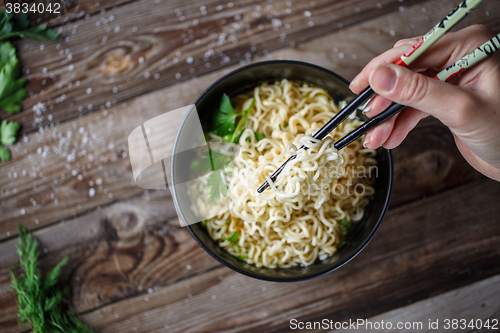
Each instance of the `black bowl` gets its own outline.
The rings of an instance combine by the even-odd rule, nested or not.
[[[393,165],[391,151],[379,147],[377,152],[378,168],[378,173],[374,187],[376,192],[366,209],[363,219],[356,224],[356,228],[350,234],[345,244],[335,255],[306,267],[299,267],[284,269],[277,269],[259,268],[238,260],[220,247],[210,237],[200,223],[187,225],[188,230],[204,250],[217,260],[237,272],[259,279],[280,282],[300,281],[316,277],[332,271],[342,266],[358,254],[370,241],[378,229],[388,208],[392,189],[393,175]],[[240,68],[226,75],[215,82],[199,96],[195,103],[204,131],[209,130],[209,121],[223,94],[233,95],[256,86],[263,82],[272,82],[285,78],[291,81],[300,82],[305,82],[325,88],[335,100],[348,100],[356,96],[348,89],[348,81],[328,70],[312,64],[297,61],[281,60],[276,60],[251,64]],[[171,172],[171,178],[174,184],[185,167],[185,161],[176,157],[175,150],[182,150],[182,146],[192,139],[192,132],[183,122],[179,130],[174,147]],[[193,220],[186,214],[192,214],[190,208],[184,205],[189,201],[178,197],[186,194],[176,193],[175,186],[171,186],[171,191],[181,219],[188,221]]]

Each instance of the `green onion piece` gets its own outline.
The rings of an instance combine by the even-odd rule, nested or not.
[[[201,221],[201,225],[204,229],[205,228],[207,227],[207,222],[208,221],[205,220]]]
[[[239,143],[241,137],[243,133],[246,129],[248,127],[244,127],[234,138],[234,139],[235,140],[231,139],[234,143]],[[247,138],[247,142],[248,140],[250,138]]]
[[[237,259],[241,261],[245,261],[246,259],[246,257],[242,255],[238,255],[237,258]]]
[[[232,243],[236,242],[240,235],[238,232],[234,232],[227,240]]]
[[[348,233],[351,226],[351,223],[345,218],[338,222],[340,227],[345,234],[347,234]]]
[[[255,132],[255,135],[257,142],[265,138],[265,135]]]

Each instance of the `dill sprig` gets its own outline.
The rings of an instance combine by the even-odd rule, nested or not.
[[[65,303],[64,298],[69,289],[68,286],[62,286],[60,282],[62,275],[62,267],[67,263],[68,257],[63,258],[44,278],[38,265],[39,251],[39,241],[34,237],[23,227],[19,226],[19,243],[17,247],[17,252],[19,256],[19,266],[25,271],[16,278],[15,273],[11,271],[11,281],[13,289],[17,294],[18,315],[20,324],[27,324],[31,325],[34,333],[96,333],[81,321]]]

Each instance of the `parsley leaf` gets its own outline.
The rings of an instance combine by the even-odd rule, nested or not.
[[[15,16],[14,17],[13,23],[14,25],[13,30],[16,31],[25,30],[29,28],[30,24],[27,13],[21,13]],[[10,14],[11,16],[12,18],[12,14]]]
[[[0,13],[0,36],[6,35],[12,31],[12,27],[10,23],[10,22],[12,15],[10,15],[4,10],[3,9]]]
[[[235,138],[230,142],[237,143],[238,143],[241,136],[241,135],[246,127],[250,111],[255,103],[255,97],[252,101],[252,102],[248,108],[241,113],[243,115],[242,116],[239,121],[234,132],[236,133],[240,133],[237,136],[238,140],[236,142]],[[239,130],[242,125],[245,126],[245,128],[242,129],[241,132],[238,132]]]
[[[51,29],[48,29],[46,24],[29,28],[30,24],[27,14],[23,13],[17,15],[9,14],[4,10],[0,12],[0,40],[13,37],[18,37],[26,39],[31,39],[38,42],[45,40],[56,40],[60,34]]]
[[[210,187],[210,200],[212,204],[216,202],[220,197],[221,193],[224,198],[227,194],[228,189],[223,179],[222,174],[223,170],[217,170],[211,174],[208,178],[207,182],[207,186]]]
[[[234,232],[227,240],[231,243],[235,243],[238,239],[240,235],[238,232]]]
[[[222,137],[225,142],[230,142],[235,143],[239,142],[242,132],[246,129],[246,125],[250,112],[255,102],[255,98],[248,108],[240,113],[236,113],[233,108],[227,94],[224,94],[221,100],[218,112],[217,111],[212,120],[212,128],[215,134]],[[241,116],[237,124],[235,124],[238,116]],[[240,129],[243,125],[244,129]]]
[[[7,148],[2,145],[0,145],[0,161],[7,161],[11,159],[11,154],[8,148]]]
[[[0,43],[0,108],[9,113],[18,113],[21,109],[21,104],[26,96],[25,81],[21,74],[21,70],[15,47],[9,42]],[[0,10],[0,40],[12,37],[18,37],[30,39],[37,41],[49,40],[53,40],[59,37],[58,33],[50,29],[45,25],[30,28],[30,23],[27,14],[23,13],[16,15],[7,13],[6,10]],[[4,145],[0,145],[0,161],[5,161],[10,160],[11,154],[9,150],[3,146],[13,144],[20,125],[16,122],[8,122],[4,120],[1,125],[0,130],[0,142]]]
[[[209,149],[203,153],[201,159],[196,159],[191,162],[191,171],[196,174],[207,173],[205,172],[214,171],[208,178],[207,182],[207,186],[210,187],[210,200],[213,204],[219,199],[221,194],[225,197],[227,194],[227,187],[222,177],[223,168],[227,167],[232,162],[231,157]]]
[[[59,37],[59,33],[58,33],[51,29],[47,29],[47,24],[42,24],[44,25],[37,26],[26,30],[14,32],[9,35],[14,36],[18,36],[24,39],[29,39],[33,40],[37,42],[41,42],[45,40],[54,40]],[[0,37],[1,39],[5,37]]]
[[[24,99],[26,95],[26,89],[24,89],[25,80],[21,75],[20,65],[16,55],[16,49],[8,42],[0,44],[0,108],[10,113],[15,113],[21,111],[21,103]]]
[[[351,226],[351,223],[345,218],[338,222],[340,227],[342,231],[346,234],[348,233]]]
[[[10,145],[14,143],[15,141],[16,136],[20,126],[21,125],[17,122],[12,122],[14,121],[9,122],[5,120],[4,119],[0,127],[0,142],[5,145]]]
[[[210,156],[209,157],[211,169],[213,171],[221,169],[227,166],[231,161],[231,157],[217,152],[213,150],[209,150],[208,153],[204,153]]]
[[[216,135],[220,136],[224,136],[228,134],[233,134],[235,126],[235,121],[238,115],[234,110],[232,106],[229,98],[227,94],[224,94],[222,98],[221,102],[218,113],[217,111],[212,120],[212,127]]]
[[[234,143],[238,142],[243,132],[246,128],[246,124],[251,110],[255,102],[255,97],[252,101],[251,105],[245,110],[240,113],[236,113],[233,108],[227,94],[223,94],[218,112],[214,115],[212,122],[212,128],[215,134],[223,137],[224,142],[230,142]],[[214,172],[208,177],[207,186],[210,187],[210,202],[215,203],[221,196],[227,196],[227,187],[222,178],[222,169],[231,163],[231,157],[209,150],[208,153],[210,161],[210,166],[207,162],[207,153],[204,153],[204,158],[200,161],[191,163],[191,170],[200,172],[209,171],[208,165]],[[235,123],[238,116],[241,116],[237,124],[235,129]],[[245,126],[244,128],[240,130],[241,126]]]

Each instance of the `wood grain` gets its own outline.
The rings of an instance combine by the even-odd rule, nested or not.
[[[48,267],[65,255],[70,255],[70,281],[74,290],[73,305],[78,311],[94,310],[84,315],[83,319],[103,332],[123,332],[125,328],[136,327],[143,332],[159,332],[169,325],[169,332],[216,332],[232,331],[236,326],[240,332],[258,332],[286,331],[291,317],[302,321],[323,319],[342,320],[350,318],[365,318],[500,273],[500,225],[498,221],[500,184],[489,180],[479,180],[471,184],[396,208],[390,211],[375,238],[363,252],[340,270],[310,281],[289,284],[265,282],[245,277],[221,266],[201,249],[184,228],[180,228],[171,217],[172,205],[159,193],[146,202],[144,197],[112,206],[90,215],[46,228],[36,233],[49,253],[41,262]],[[8,280],[6,268],[14,262],[13,248],[15,241],[0,242],[2,310],[5,315],[0,328],[0,332],[15,331],[15,304],[12,294],[7,294]]]
[[[161,280],[177,281],[209,270],[219,263],[209,259],[209,257],[193,240],[185,228],[181,229],[178,222],[172,200],[166,193],[154,191],[131,200],[113,204],[99,211],[42,230],[36,234],[40,241],[43,252],[48,254],[41,257],[41,265],[49,268],[64,256],[71,256],[68,279],[72,285],[80,285],[80,287],[71,287],[76,311],[85,311],[132,295],[148,293],[148,289],[157,291],[162,285]],[[2,327],[16,327],[14,294],[10,292],[8,269],[16,263],[15,240],[1,243],[0,250],[1,256],[0,291],[3,317],[0,321]],[[191,263],[192,269],[186,269],[186,262]],[[14,308],[8,308],[9,302]]]
[[[394,185],[391,203],[392,207],[435,193],[484,177],[467,163],[457,148],[452,134],[449,129],[436,119],[428,117],[422,120],[399,147],[393,150],[394,163],[395,167]]]
[[[85,0],[81,0],[71,9],[67,8],[68,12],[63,16],[47,22],[48,26],[54,28],[62,24],[62,25],[67,24],[71,22],[76,21],[87,18],[97,13],[101,13],[110,9],[129,4],[136,0],[97,0],[91,1]],[[73,2],[73,4],[76,0],[71,1]]]
[[[499,274],[499,184],[480,177],[461,157],[448,130],[435,120],[426,118],[394,153],[396,164],[392,208],[374,240],[360,255],[342,269],[309,282],[282,284],[251,280],[220,265],[197,245],[185,228],[179,228],[169,192],[143,191],[132,183],[126,138],[134,127],[164,111],[187,105],[214,80],[245,62],[269,59],[295,59],[316,63],[351,79],[372,57],[391,47],[397,39],[424,33],[456,5],[455,1],[325,1],[293,3],[289,8],[286,2],[241,1],[230,7],[226,1],[203,1],[208,15],[203,15],[199,2],[163,1],[135,1],[102,0],[99,7],[115,7],[100,13],[94,2],[85,2],[87,17],[72,18],[61,28],[67,38],[43,46],[32,43],[16,42],[28,76],[30,95],[21,114],[10,117],[23,123],[23,137],[12,149],[14,160],[0,165],[0,332],[28,331],[17,326],[15,298],[11,291],[8,271],[15,263],[16,223],[29,227],[41,240],[44,253],[40,263],[49,268],[66,255],[70,256],[68,281],[72,287],[71,303],[87,322],[105,332],[255,332],[288,331],[290,317],[303,320],[366,318]],[[500,2],[486,2],[457,28],[481,21],[497,31],[500,25]],[[490,287],[481,285],[476,293],[487,293]],[[210,49],[223,51],[203,59]],[[222,33],[226,33],[224,45],[217,45]],[[193,38],[184,45],[182,34]]]
[[[436,332],[438,330],[429,328],[429,321],[434,322],[438,321],[439,327],[443,332],[444,328],[444,319],[458,319],[459,327],[462,326],[461,319],[465,319],[468,326],[473,319],[474,325],[479,318],[483,324],[488,320],[497,319],[500,315],[500,290],[497,288],[500,283],[500,274],[492,277],[470,285],[447,292],[441,295],[432,297],[367,319],[367,321],[374,323],[389,322],[395,327],[398,322],[409,323],[422,323],[422,329],[418,330],[419,332],[426,333]],[[470,328],[464,329],[455,329],[454,332],[486,331],[486,328],[476,330]],[[376,331],[382,333],[397,332],[405,332],[405,330],[397,330],[393,329],[380,329]],[[373,330],[360,328],[356,332],[361,333],[373,332]],[[346,332],[352,332],[352,330],[334,330],[339,333]]]
[[[362,0],[321,1],[309,2],[295,2],[289,8],[286,1],[263,5],[257,0],[248,0],[232,4],[212,0],[204,2],[205,10],[201,11],[198,2],[174,1],[163,1],[157,4],[152,0],[140,0],[62,27],[63,41],[46,43],[43,50],[35,43],[24,41],[17,42],[25,72],[30,80],[28,97],[23,104],[24,112],[7,118],[23,123],[22,133],[34,131],[41,125],[56,124],[163,87],[265,55],[275,50],[289,46],[292,42],[297,45],[315,37],[389,13],[399,13],[400,2],[396,0],[381,0],[376,3]],[[42,102],[52,115],[52,119],[35,117],[32,108]],[[405,6],[425,2],[422,0],[406,0]]]

